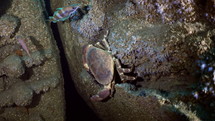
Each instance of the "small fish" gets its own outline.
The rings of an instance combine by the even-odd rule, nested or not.
[[[26,45],[25,40],[26,38],[20,35],[16,36],[16,38],[17,39],[19,43],[22,47],[27,53],[30,57],[31,56],[29,51]]]
[[[55,23],[59,21],[64,21],[72,16],[74,16],[78,9],[79,7],[80,9],[80,6],[76,6],[72,5],[74,6],[69,6],[61,8],[57,8],[56,10],[58,10],[54,12],[53,16],[50,16],[49,19],[51,22]]]

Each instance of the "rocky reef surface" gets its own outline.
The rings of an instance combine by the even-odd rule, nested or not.
[[[56,43],[53,37],[52,32],[46,20],[46,15],[43,1],[27,0],[2,0],[0,7],[0,55],[0,120],[3,121],[64,121],[64,93],[62,73],[59,59],[58,50],[56,47]],[[28,51],[24,48],[23,43],[28,47]],[[18,37],[22,39],[18,41]]]
[[[215,4],[214,0],[143,0],[51,0],[45,2],[51,6],[52,12],[56,12],[56,8],[63,8],[71,5],[75,6],[79,6],[69,19],[62,21],[56,21],[57,27],[55,31],[59,31],[60,36],[58,41],[62,42],[72,78],[76,88],[80,95],[98,116],[101,120],[108,121],[114,121],[118,120],[127,121],[153,120],[160,121],[175,121],[188,120],[195,121],[215,119],[215,104],[214,100],[215,96],[215,51],[214,47],[215,37]],[[0,6],[0,113],[0,121],[61,121],[66,120],[65,116],[64,95],[62,72],[60,65],[59,53],[49,24],[44,1],[40,0],[2,0]],[[108,83],[103,85],[95,80],[95,75],[97,71],[104,71],[104,75],[108,75],[109,71],[102,68],[93,73],[89,71],[94,67],[92,66],[83,65],[83,56],[87,56],[97,54],[95,57],[101,60],[108,54],[112,55],[114,63],[118,59],[123,68],[131,68],[132,72],[124,75],[138,77],[133,81],[121,81],[122,72],[131,72],[126,69],[119,71],[120,65],[116,64],[112,82],[105,80],[100,80]],[[91,97],[104,88],[108,89],[112,87],[112,95],[108,98],[100,102],[93,101]],[[99,53],[86,54],[87,49],[82,50],[87,44],[102,49],[103,55],[99,58]],[[110,48],[100,45],[105,38]],[[94,60],[96,66],[104,64],[104,62]],[[89,70],[85,68],[90,67]]]
[[[71,74],[74,80],[75,85],[79,93],[90,107],[95,111],[102,120],[123,120],[127,121],[138,120],[154,120],[161,121],[184,120],[210,120],[215,118],[214,86],[213,76],[214,68],[214,51],[215,31],[214,27],[215,19],[215,4],[213,0],[204,1],[198,0],[157,0],[153,1],[143,0],[99,0],[63,1],[61,2],[52,0],[52,7],[53,9],[78,3],[89,6],[89,11],[81,19],[62,22],[57,22],[65,52],[69,63]],[[95,80],[91,73],[87,72],[83,67],[82,58],[82,46],[89,44],[95,44],[103,39],[107,31],[109,31],[107,38],[108,44],[110,45],[111,53],[115,58],[119,59],[123,67],[133,67],[133,71],[130,75],[139,77],[135,81],[122,83],[116,73],[114,80],[115,81],[114,92],[113,96],[103,102],[94,102],[90,100],[91,96],[103,88],[103,85],[99,85]]]

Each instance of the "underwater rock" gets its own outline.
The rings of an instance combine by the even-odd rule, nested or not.
[[[4,46],[1,46],[0,49],[0,53],[1,51],[0,56],[0,60],[2,60],[8,56],[11,55],[16,54],[16,52],[19,52],[20,48],[18,45],[18,44],[13,45],[15,44],[8,44]]]
[[[3,78],[0,78],[0,92],[4,91],[5,87]]]
[[[36,113],[37,114],[33,114],[29,115],[29,121],[45,121],[41,115]]]
[[[26,106],[30,104],[31,104],[33,96],[33,90],[24,83],[26,82],[19,82],[15,84],[11,87],[12,89],[12,99],[16,105],[21,106]],[[8,95],[10,95],[9,93]]]
[[[169,73],[171,65],[169,67],[168,62],[169,64],[168,59],[173,51],[166,48],[164,44],[167,40],[164,39],[165,34],[169,29],[170,28],[165,25],[150,25],[150,24],[146,22],[147,23],[142,22],[139,20],[136,21],[131,19],[127,19],[127,20],[121,22],[113,27],[113,30],[110,32],[108,41],[109,41],[112,52],[120,60],[122,64],[127,65],[130,67],[135,66],[135,70],[134,70],[138,75],[138,76],[142,77],[146,74],[148,74]],[[125,28],[134,28],[128,30]],[[166,30],[161,32],[160,30]]]
[[[7,121],[4,117],[0,117],[0,121]]]
[[[20,23],[19,24],[19,20],[18,18],[11,15],[8,15],[6,14],[0,17],[0,37],[5,37],[9,38],[13,33],[14,35],[14,33],[16,29],[19,25]]]
[[[181,1],[173,0],[165,0],[161,1],[157,0],[153,1],[135,0],[132,0],[132,1],[135,5],[136,14],[138,14],[144,17],[146,21],[147,20],[153,22],[158,21],[156,20],[161,21],[164,23],[175,23],[176,21],[185,22],[191,22],[197,20],[201,15],[198,13],[200,10],[198,6],[197,2],[190,0]]]
[[[19,106],[24,106],[29,105],[32,101],[33,96],[33,92],[34,90],[36,94],[39,94],[41,91],[46,92],[51,88],[52,88],[56,87],[59,83],[59,79],[55,77],[38,81],[33,81],[32,83],[28,84],[27,84],[23,82],[19,82],[17,83],[13,82],[10,84],[6,84],[9,86],[13,86],[6,91],[2,93],[1,92],[1,96],[10,95],[12,95],[7,98],[7,100],[1,100],[0,102],[3,101],[1,104],[1,106],[9,106],[13,104],[14,103]],[[3,60],[4,61],[0,64],[1,70],[1,76],[5,75],[7,78],[11,77],[15,77],[17,78],[21,76],[25,73],[25,69],[26,67],[30,68],[33,66],[37,66],[43,63],[49,58],[53,57],[51,51],[49,50],[45,50],[41,51],[38,51],[31,54],[31,57],[27,56],[25,56],[21,57],[17,55],[13,55],[9,56]],[[10,99],[9,103],[6,102]],[[11,81],[15,79],[10,79]],[[9,82],[10,83],[9,79],[7,79]],[[9,93],[11,94],[6,94]]]
[[[46,12],[44,6],[45,6],[44,2],[32,0],[22,0],[18,1],[7,1],[11,3],[5,8],[0,8],[5,10],[4,15],[1,15],[0,22],[0,52],[1,50],[0,59],[0,108],[4,110],[0,115],[2,117],[9,121],[26,121],[30,120],[63,121],[65,117],[64,110],[57,110],[60,109],[64,109],[64,107],[63,82],[60,63],[59,59],[58,50],[49,25],[47,24],[45,16]],[[36,116],[30,114],[41,114]],[[27,47],[30,51],[25,51]],[[1,3],[5,4],[6,2]]]
[[[21,57],[17,55],[13,55],[9,56],[3,60],[0,64],[1,75],[5,75],[11,77],[18,77],[25,73],[25,66],[29,68],[33,66],[37,66],[43,63],[47,60],[47,59],[52,57],[51,51],[49,50],[43,50],[43,51],[39,51],[32,53],[31,57],[27,56],[25,56]],[[42,54],[40,53],[42,52]]]
[[[29,68],[33,66],[37,66],[40,65],[52,57],[53,57],[53,54],[51,50],[49,49],[47,50],[42,50],[31,53],[31,56],[23,56],[22,59],[24,62],[26,66],[27,67]]]
[[[59,85],[60,81],[59,83],[59,78],[57,77],[53,77],[55,76],[48,78],[47,79],[43,79],[38,81],[34,81],[30,83],[30,87],[33,91],[34,90],[35,93],[38,94],[42,92],[47,92],[50,88],[54,88]]]
[[[213,46],[212,40],[210,39],[215,33],[213,29],[209,27],[207,27],[202,23],[197,22],[195,23],[178,23],[171,26],[159,24],[151,24],[147,22],[143,22],[139,20],[127,19],[115,25],[111,31],[109,37],[109,41],[112,52],[123,64],[132,67],[134,64],[135,68],[134,71],[139,75],[137,76],[144,78],[145,75],[154,74],[160,75],[178,72],[181,70],[188,70],[191,74],[195,69],[192,68],[192,64],[198,56],[198,55],[203,53]],[[202,34],[200,37],[198,34],[200,31]],[[134,28],[132,29],[126,30],[126,28]],[[178,29],[183,31],[177,31]],[[192,38],[189,37],[192,36]]]
[[[136,9],[135,4],[130,1],[127,1],[125,4],[125,8],[120,11],[120,14],[125,14],[127,16],[131,16],[137,14],[137,13]]]
[[[33,66],[37,66],[43,63],[53,56],[51,50],[44,50],[42,51],[38,51],[31,54],[31,57],[27,56],[25,56],[21,57],[17,55],[13,55],[9,56],[5,59],[3,61],[1,64],[2,75],[6,75],[8,79],[7,78],[8,82],[7,85],[11,88],[9,88],[5,91],[1,93],[0,92],[0,96],[3,96],[1,101],[0,99],[0,105],[1,107],[8,106],[15,104],[19,106],[25,106],[31,104],[33,97],[33,93],[34,91],[37,95],[38,94],[42,92],[46,92],[51,88],[55,88],[59,83],[59,77],[53,77],[45,79],[35,81],[31,81],[31,83],[22,82],[22,81],[15,82],[11,81],[16,79],[11,79],[8,77],[17,77],[15,78],[22,76],[25,72],[25,67],[31,68]],[[5,98],[3,98],[3,97],[7,97]]]
[[[1,92],[0,97],[1,98],[0,103],[0,107],[9,106],[13,105],[14,103],[13,98],[11,94],[12,94],[12,91],[10,90],[5,91]]]
[[[0,63],[0,67],[1,75],[5,75],[9,77],[18,77],[25,73],[25,66],[22,61],[22,60],[19,56],[15,55],[11,55],[4,59],[2,63]]]
[[[195,0],[167,0],[161,1],[157,0],[153,1],[139,0],[125,0],[115,1],[105,0],[99,2],[95,0],[98,4],[92,4],[92,7],[86,15],[80,20],[76,21],[72,21],[70,26],[68,24],[59,24],[60,32],[70,68],[71,74],[77,89],[80,94],[86,102],[98,115],[103,120],[123,120],[127,121],[138,120],[156,120],[160,121],[185,120],[207,120],[214,119],[213,111],[213,107],[207,107],[206,103],[212,101],[213,97],[207,97],[196,100],[192,93],[196,90],[200,77],[196,73],[198,66],[194,63],[202,54],[207,53],[210,49],[214,48],[214,37],[215,33],[213,21],[214,15],[213,6],[207,4],[213,1],[202,2]],[[99,42],[103,39],[103,35],[108,29],[110,34],[106,37],[111,49],[111,53],[119,60],[123,67],[133,67],[133,71],[132,76],[138,76],[137,80],[123,84],[117,75],[115,79],[116,84],[113,96],[108,100],[100,103],[90,101],[91,96],[103,88],[102,85],[95,84],[95,78],[83,68],[81,51],[83,46],[89,44]],[[104,23],[102,17],[100,18],[95,15],[96,18],[89,18],[94,13],[102,11],[102,16],[104,15]],[[98,31],[91,31],[95,28],[101,27],[102,29]],[[205,17],[205,13],[210,11],[210,17]],[[213,7],[209,10],[205,10],[209,6]],[[67,31],[72,26],[71,33]],[[61,4],[67,4],[64,0]],[[81,21],[91,24],[80,23]],[[84,28],[81,32],[79,27]],[[93,8],[101,8],[97,10]],[[86,28],[88,30],[82,31]],[[96,19],[101,19],[96,21]]]
[[[33,95],[34,93],[39,94],[42,92],[47,92],[50,88],[54,88],[59,85],[60,81],[59,82],[59,78],[55,77],[52,77],[50,78],[38,80],[28,80],[31,82],[27,82],[19,81],[11,86],[10,88],[5,91],[1,92],[0,93],[0,99],[1,97],[0,103],[0,107],[10,106],[14,104],[15,104],[18,106],[27,106],[31,104],[32,103]]]
[[[76,30],[84,36],[88,38],[92,38],[92,37],[97,35],[102,29],[105,21],[105,13],[103,12],[103,8],[100,7],[102,6],[97,5],[98,3],[97,1],[93,1],[92,6],[89,11],[88,14],[84,15],[84,17],[80,20],[76,21],[72,21],[71,23],[71,27]]]

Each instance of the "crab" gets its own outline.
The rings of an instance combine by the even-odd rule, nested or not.
[[[83,60],[83,64],[87,71],[91,72],[91,73],[95,79],[99,84],[103,85],[103,89],[97,93],[97,94],[90,97],[91,100],[94,101],[102,101],[112,96],[113,92],[113,88],[115,83],[114,78],[115,77],[114,70],[114,69],[116,65],[116,69],[120,77],[121,81],[125,82],[125,81],[129,80],[131,81],[137,79],[135,78],[137,77],[133,76],[124,75],[124,73],[130,73],[132,70],[132,68],[122,68],[120,63],[118,59],[113,56],[115,55],[111,54],[111,50],[108,43],[106,39],[107,37],[107,33],[104,38],[101,42],[98,42],[94,45],[90,44],[83,47],[83,54],[82,58]]]

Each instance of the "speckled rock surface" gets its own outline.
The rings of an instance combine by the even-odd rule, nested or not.
[[[43,2],[39,1],[31,0],[21,0],[17,1],[7,0],[2,0],[0,7],[0,52],[1,50],[0,57],[0,120],[3,121],[62,121],[65,119],[64,114],[64,95],[63,80],[61,72],[61,68],[59,60],[58,50],[50,28],[48,24],[45,19],[45,10]],[[30,55],[22,48],[15,36],[22,36],[26,45],[29,49]]]
[[[59,22],[58,24],[66,55],[69,63],[72,76],[77,89],[80,94],[86,102],[98,115],[101,119],[106,121],[113,120],[133,121],[154,120],[160,121],[185,120],[209,120],[214,119],[214,99],[213,95],[207,92],[203,93],[196,99],[193,94],[200,87],[201,79],[204,75],[198,75],[201,70],[196,63],[204,54],[210,52],[214,47],[214,38],[215,34],[214,25],[215,20],[214,7],[215,3],[211,0],[204,2],[197,0],[166,0],[162,1],[156,0],[152,2],[141,0],[121,0],[117,1],[111,0],[93,0],[87,5],[91,5],[91,9],[83,18],[77,21],[73,21]],[[89,98],[103,88],[96,83],[93,76],[84,69],[82,63],[82,47],[87,44],[94,44],[102,40],[107,30],[109,31],[107,39],[112,51],[113,55],[118,58],[124,67],[135,67],[131,75],[139,76],[137,80],[133,82],[121,83],[118,77],[115,78],[116,82],[114,95],[108,100],[104,102],[92,102]],[[73,4],[79,1],[62,1],[61,6],[51,6],[56,8]],[[78,3],[86,4],[87,2],[83,0]],[[213,89],[214,91],[214,84],[211,84]]]
[[[4,14],[6,15],[1,16],[0,21],[1,21],[0,24],[1,31],[0,34],[1,37],[9,37],[13,34],[20,23],[18,18],[15,17],[10,15]]]

